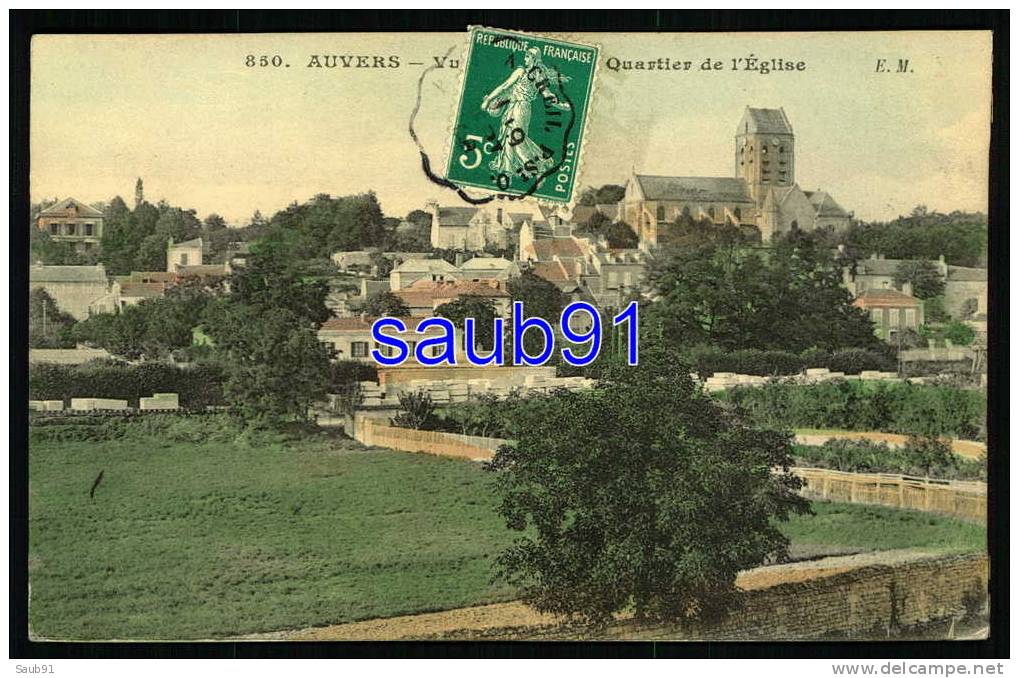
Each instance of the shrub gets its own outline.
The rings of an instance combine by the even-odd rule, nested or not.
[[[224,405],[222,388],[223,372],[220,366],[212,364],[201,364],[186,368],[164,363],[143,363],[134,365],[112,360],[95,360],[79,365],[67,365],[40,363],[31,364],[29,372],[29,400],[63,400],[66,406],[71,398],[89,397],[127,399],[129,406],[138,407],[138,398],[151,396],[158,392],[178,393],[181,407],[196,409],[211,405]]]
[[[955,321],[945,327],[943,331],[944,338],[951,341],[954,345],[965,346],[970,345],[975,339],[975,331],[968,325],[959,321]]]
[[[376,365],[353,360],[340,360],[330,364],[330,393],[339,393],[347,391],[350,385],[363,381],[377,381],[377,370]]]
[[[417,392],[408,392],[400,394],[399,399],[401,412],[391,419],[392,425],[406,428],[419,429],[434,428],[435,412],[435,406],[429,393],[422,391]]]
[[[948,442],[935,438],[911,438],[905,447],[892,448],[885,444],[864,440],[830,439],[820,446],[797,446],[794,455],[798,465],[858,473],[894,473],[908,475],[921,475],[942,479],[986,480],[986,459],[981,460],[965,459],[952,454]]]

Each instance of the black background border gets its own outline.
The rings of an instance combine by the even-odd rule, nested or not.
[[[513,657],[901,658],[1008,658],[1009,604],[1008,322],[1008,94],[1009,12],[1005,10],[830,11],[810,10],[719,11],[625,10],[553,10],[378,10],[374,11],[282,10],[10,10],[10,342],[11,373],[10,494],[10,657],[15,658],[180,658],[467,657],[480,658]],[[27,635],[28,470],[27,465],[27,288],[29,199],[29,52],[31,36],[42,33],[231,33],[389,31],[460,31],[473,24],[527,31],[654,31],[993,30],[992,124],[989,166],[989,330],[988,445],[1000,451],[989,460],[988,538],[991,562],[991,638],[981,641],[810,642],[446,642],[221,642],[117,643],[31,642]]]

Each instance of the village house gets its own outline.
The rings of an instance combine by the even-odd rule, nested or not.
[[[592,299],[594,304],[600,308],[622,308],[634,294],[641,289],[646,273],[645,255],[640,249],[608,249],[592,251],[587,257],[587,273],[581,277],[582,288]]]
[[[667,241],[670,228],[682,216],[697,220],[706,219],[717,225],[727,224],[757,227],[763,242],[770,242],[774,236],[794,230],[812,231],[822,229],[837,232],[849,227],[851,216],[826,191],[803,191],[795,181],[794,133],[784,110],[747,108],[735,132],[735,171],[733,177],[696,177],[643,175],[633,171],[626,184],[620,217],[636,231],[643,245],[656,245]]]
[[[372,325],[379,318],[363,316],[332,318],[323,324],[318,333],[319,341],[327,345],[335,350],[335,360],[353,360],[366,363],[374,363],[371,353],[371,348],[379,348],[384,355],[391,356],[395,354],[395,349],[380,345],[374,341],[371,331]],[[403,335],[411,352],[406,364],[420,366],[413,354],[418,341],[428,337],[443,336],[443,331],[439,328],[432,328],[412,340],[409,334]],[[421,318],[400,318],[410,330],[415,329]],[[441,346],[432,347],[432,356],[440,355]]]
[[[504,282],[520,275],[521,269],[516,263],[500,257],[475,257],[458,266],[462,280],[493,279]]]
[[[432,217],[430,239],[433,248],[461,250],[475,252],[502,250],[515,247],[519,230],[526,221],[536,219],[532,212],[520,211],[510,211],[502,207],[484,206],[466,206],[440,207],[436,201],[431,201],[426,204],[426,209]]]
[[[116,301],[103,265],[98,264],[94,266],[66,266],[32,265],[29,271],[30,289],[42,288],[53,299],[57,307],[78,320],[83,320],[96,313],[113,312],[116,308]]]
[[[394,267],[410,259],[428,259],[433,257],[432,252],[391,252],[366,249],[365,250],[345,251],[334,252],[331,256],[331,260],[342,273],[362,273],[374,276],[380,274],[374,261],[377,256],[392,263]]]
[[[452,264],[442,259],[432,259],[409,259],[403,262],[389,273],[390,289],[394,292],[407,287],[418,281],[440,282],[450,280],[456,280],[461,277],[459,269]]]
[[[893,344],[901,337],[900,333],[906,330],[917,331],[924,322],[923,302],[912,295],[912,286],[908,283],[904,283],[902,292],[891,287],[869,289],[860,293],[853,302],[853,305],[868,312],[875,326],[875,333],[882,339]]]
[[[38,229],[49,234],[54,241],[70,243],[78,252],[88,252],[99,247],[103,232],[103,213],[73,198],[68,198],[40,211],[36,222]]]
[[[944,256],[940,256],[934,263],[945,286],[943,295],[945,312],[955,318],[987,316],[987,269],[955,266],[946,263]],[[901,266],[915,262],[915,260],[889,259],[878,253],[872,253],[868,258],[857,261],[854,267],[846,267],[843,271],[844,286],[855,296],[867,290],[895,288],[895,275]]]
[[[504,317],[508,316],[511,306],[510,296],[503,282],[493,279],[485,280],[451,280],[441,281],[419,280],[409,286],[394,292],[409,308],[412,317],[423,317],[435,315],[435,309],[462,296],[472,296],[491,300],[495,306],[496,313]]]
[[[178,243],[174,243],[171,237],[168,242],[166,260],[167,264],[167,272],[175,272],[178,266],[199,266],[203,264],[203,255],[204,245],[201,238],[196,238]]]

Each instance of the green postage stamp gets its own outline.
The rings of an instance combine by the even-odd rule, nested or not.
[[[470,30],[470,41],[445,178],[456,185],[486,189],[501,194],[564,202],[571,201],[580,160],[584,128],[590,104],[598,55],[598,47],[512,32],[475,27]]]

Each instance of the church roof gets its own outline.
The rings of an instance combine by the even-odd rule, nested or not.
[[[742,178],[720,177],[688,177],[635,175],[646,200],[665,200],[699,202],[731,202],[754,203],[746,183]]]
[[[781,134],[792,135],[793,133],[790,123],[783,109],[751,108],[747,107],[740,133],[775,134]]]
[[[101,218],[103,213],[73,198],[67,198],[47,208],[40,211],[40,216],[66,216],[67,210],[72,207],[76,209],[78,216],[85,217]]]
[[[817,211],[817,216],[824,217],[837,217],[842,218],[850,216],[827,192],[820,191],[804,191],[805,195],[814,206]]]

